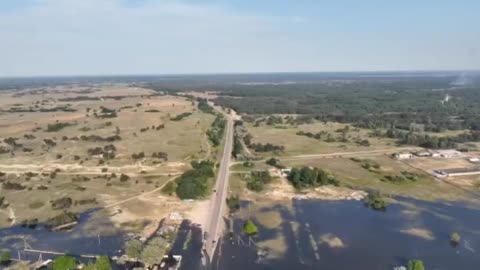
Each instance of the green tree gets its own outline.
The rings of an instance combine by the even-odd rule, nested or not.
[[[423,261],[415,259],[416,260],[409,260],[408,265],[408,270],[423,270],[425,269],[423,263]]]
[[[248,220],[244,225],[243,230],[246,235],[250,236],[254,235],[258,232],[258,228],[257,227],[253,222],[254,221]]]
[[[112,270],[110,259],[109,260],[108,256],[99,256],[98,258],[97,256],[96,266],[96,270]]]
[[[96,267],[95,263],[94,263],[90,261],[81,269],[84,270],[97,270]]]
[[[461,237],[459,233],[455,232],[450,235],[450,242],[454,245],[458,245],[460,243]]]
[[[368,195],[364,200],[365,205],[375,210],[377,210],[381,211],[385,210],[388,205],[388,204],[384,197],[378,192],[374,192],[369,194]]]
[[[151,239],[143,249],[141,255],[142,261],[147,264],[150,265],[159,264],[165,254],[169,244],[168,244],[167,240],[161,237],[157,237],[152,239]]]
[[[71,270],[76,268],[77,267],[77,263],[74,257],[64,255],[64,256],[57,257],[53,262],[53,270]]]
[[[231,195],[230,197],[226,199],[227,204],[231,213],[232,213],[240,209],[240,200],[238,195]]]
[[[131,258],[138,258],[140,257],[143,246],[142,242],[136,239],[135,239],[128,241],[126,244],[126,255]]]
[[[3,265],[8,265],[10,263],[11,259],[11,252],[8,250],[1,250],[0,257],[0,264]]]

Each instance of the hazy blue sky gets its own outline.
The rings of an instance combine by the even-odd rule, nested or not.
[[[0,0],[0,76],[127,74],[145,74],[251,72],[327,71],[480,69],[480,0],[403,0],[399,1],[377,0],[335,0],[330,1],[314,0],[138,0]]]

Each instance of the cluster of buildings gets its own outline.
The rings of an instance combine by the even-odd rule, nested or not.
[[[412,159],[410,158],[418,157],[422,157],[443,158],[461,158],[465,156],[463,153],[457,150],[451,149],[447,149],[445,150],[425,150],[414,152],[401,152],[393,154],[393,157],[399,160]]]
[[[393,157],[398,160],[406,160],[414,158],[433,158],[444,159],[463,158],[467,159],[470,163],[475,164],[480,164],[480,157],[472,156],[468,156],[458,150],[450,149],[444,150],[425,150],[414,152],[401,152],[393,154]],[[459,176],[476,175],[480,174],[480,167],[477,166],[473,167],[455,168],[445,169],[441,169],[433,170],[432,174],[436,177],[441,178]]]

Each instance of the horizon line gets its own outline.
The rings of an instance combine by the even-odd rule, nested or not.
[[[101,74],[79,74],[49,75],[29,75],[7,76],[0,76],[0,80],[7,79],[20,79],[43,78],[80,78],[123,77],[128,77],[143,76],[147,77],[164,76],[203,76],[226,75],[245,75],[268,74],[319,74],[323,73],[327,74],[332,73],[342,73],[346,74],[351,73],[368,73],[372,74],[391,73],[437,73],[446,72],[444,73],[467,72],[480,73],[480,69],[428,69],[396,70],[365,70],[361,71],[357,70],[343,71],[270,71],[235,72],[207,72],[203,73],[199,72],[177,73],[135,73]]]

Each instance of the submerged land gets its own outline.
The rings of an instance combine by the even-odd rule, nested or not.
[[[466,216],[480,207],[480,148],[480,124],[478,120],[479,82],[476,76],[463,85],[454,84],[457,74],[433,74],[399,75],[395,74],[331,75],[293,74],[172,78],[160,80],[153,78],[119,78],[114,83],[84,78],[70,81],[34,82],[7,81],[0,92],[0,228],[45,226],[51,231],[72,230],[78,223],[90,236],[126,234],[121,254],[146,261],[153,242],[160,257],[172,250],[190,252],[192,233],[186,233],[184,248],[175,247],[175,230],[185,220],[201,230],[211,223],[211,197],[220,196],[214,185],[225,142],[226,114],[234,119],[233,147],[228,179],[228,213],[223,213],[227,221],[224,226],[225,239],[219,239],[212,268],[233,267],[228,258],[232,253],[256,251],[244,259],[276,262],[291,255],[292,249],[301,254],[300,261],[290,265],[334,267],[321,252],[345,252],[357,259],[358,253],[347,253],[349,247],[356,251],[358,235],[335,230],[335,218],[345,223],[347,213],[367,216],[357,219],[364,225],[371,219],[380,223],[389,222],[378,215],[390,211],[399,214],[398,225],[382,235],[403,245],[412,237],[412,242],[441,243],[442,237],[458,231],[468,237],[468,246],[478,243],[477,232],[473,232],[470,220],[443,221],[453,217],[452,209],[465,209]],[[327,231],[305,212],[315,211],[332,219]],[[364,265],[372,267],[407,263],[401,260],[389,261],[392,254],[384,254],[384,259]],[[251,221],[259,227],[255,235],[246,235],[242,224]],[[84,225],[78,215],[93,210],[93,218]],[[230,240],[240,246],[246,249],[229,248]],[[332,214],[328,209],[343,209],[344,213]],[[139,244],[138,252],[132,252],[132,246]],[[425,256],[427,265],[432,263],[430,257]],[[468,263],[475,261],[466,255]],[[229,256],[221,256],[223,249]]]

